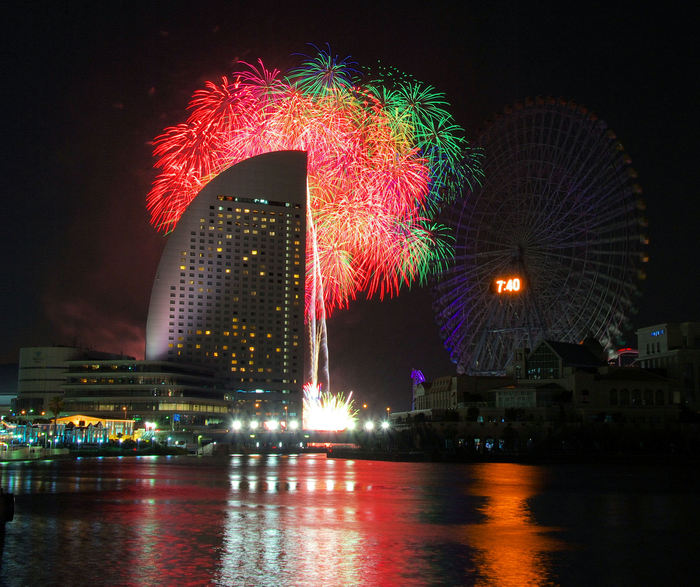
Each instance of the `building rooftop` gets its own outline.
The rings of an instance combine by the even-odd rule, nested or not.
[[[601,358],[587,346],[580,344],[552,341],[546,340],[545,342],[562,360],[565,366],[576,367],[598,367],[604,365],[605,361]]]

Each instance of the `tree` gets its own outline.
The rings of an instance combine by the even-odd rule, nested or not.
[[[63,408],[63,398],[60,396],[55,396],[49,400],[48,406],[49,410],[53,413],[53,429],[54,447],[56,444],[57,419],[61,412]]]

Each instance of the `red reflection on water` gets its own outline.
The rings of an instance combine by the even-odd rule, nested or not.
[[[86,555],[107,546],[101,558],[119,584],[238,585],[297,584],[339,585],[365,583],[388,584],[407,573],[418,572],[411,559],[415,550],[406,548],[406,538],[415,534],[415,478],[420,476],[399,463],[377,463],[327,460],[323,454],[300,457],[234,457],[229,461],[197,462],[197,467],[172,466],[166,463],[122,462],[116,469],[102,472],[115,477],[99,495],[100,522],[77,515],[61,545],[77,564],[79,551]],[[84,475],[71,488],[77,493],[87,488]]]
[[[406,493],[405,500],[394,493],[396,482],[403,483],[399,464],[325,460],[324,456],[307,456],[285,470],[285,491],[233,494],[227,512],[220,570],[216,581],[222,584],[299,584],[320,585],[393,584],[411,565],[403,543],[416,529],[408,529],[405,513],[414,509],[405,505],[416,494]],[[241,487],[243,474],[238,473],[232,487]],[[246,489],[250,487],[253,480],[248,473]]]
[[[540,492],[542,487],[542,470],[534,467],[507,463],[490,463],[472,466],[471,471],[474,482],[467,487],[470,494],[488,498],[480,510],[487,518],[479,525],[471,525],[466,529],[468,540],[479,552],[477,559],[477,585],[541,585],[550,583],[548,554],[564,547],[563,543],[548,534],[555,529],[539,526],[533,518],[526,501]]]
[[[98,563],[103,584],[135,585],[348,585],[473,584],[477,577],[492,579],[494,584],[527,584],[547,579],[547,552],[559,547],[532,518],[526,500],[539,491],[540,482],[533,469],[511,465],[452,466],[444,464],[327,460],[323,454],[281,457],[233,457],[229,459],[113,460],[57,463],[46,469],[14,469],[12,484],[18,494],[18,513],[9,528],[0,578],[11,575],[16,584],[69,584],[92,563]],[[479,516],[465,496],[485,496],[483,523],[474,523]],[[26,560],[42,560],[43,565],[27,567]],[[18,489],[27,486],[26,497]]]

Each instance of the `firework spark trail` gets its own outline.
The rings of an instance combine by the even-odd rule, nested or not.
[[[316,238],[316,231],[310,209],[310,195],[307,188],[307,205],[308,243],[312,250],[311,258],[313,262],[309,269],[313,272],[311,280],[311,291],[307,289],[306,294],[309,299],[306,304],[309,309],[308,316],[309,339],[311,363],[310,367],[309,380],[312,386],[318,390],[323,383],[330,390],[329,358],[327,344],[326,318],[323,303],[323,282],[320,269],[320,263]],[[319,360],[323,360],[322,371],[323,381],[319,383]],[[321,306],[318,310],[316,305]]]

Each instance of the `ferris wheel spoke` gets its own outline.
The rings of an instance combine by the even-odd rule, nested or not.
[[[492,247],[499,247],[488,250],[471,253],[464,252],[466,248],[464,246],[456,248],[456,253],[460,258],[475,259],[486,259],[490,257],[502,257],[512,252],[512,248],[502,248],[503,242],[490,241],[484,238],[483,244]]]
[[[609,173],[608,168],[598,177],[599,181],[585,183],[581,185],[573,184],[565,193],[566,197],[559,198],[557,212],[560,213],[565,211],[571,216],[580,218],[582,213],[589,212],[594,209],[604,213],[608,207],[613,210],[615,205],[619,206],[620,202],[611,197],[609,200],[601,199],[592,203],[590,194],[594,189],[597,194],[617,193],[616,187],[619,181],[617,177],[612,176],[602,184],[600,182],[603,176]],[[593,215],[589,220],[594,219]]]

